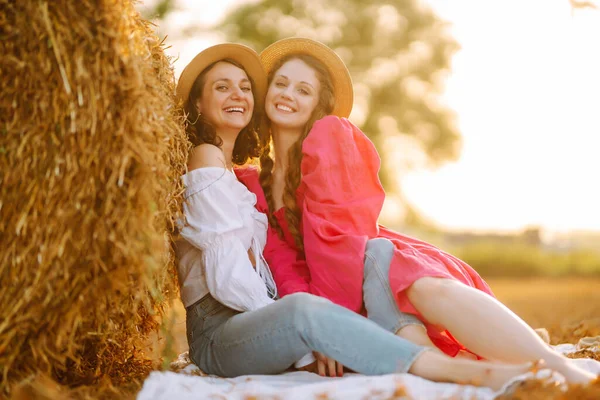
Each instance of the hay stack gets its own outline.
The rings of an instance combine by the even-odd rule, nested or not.
[[[189,151],[180,116],[173,106],[174,81],[172,68],[153,32],[134,10],[131,1],[51,0],[0,1],[0,312],[0,398],[18,384],[43,375],[70,386],[104,383],[117,385],[142,376],[152,367],[139,346],[155,326],[154,311],[174,282],[169,270],[168,234],[179,209],[182,189],[179,178]]]

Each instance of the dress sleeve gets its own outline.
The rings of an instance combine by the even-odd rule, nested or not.
[[[365,246],[369,237],[376,237],[378,230],[377,221],[385,195],[378,177],[380,159],[372,142],[355,126],[346,119],[329,116],[316,122],[303,144],[302,179],[299,191],[302,202],[302,226],[306,261],[310,272],[311,286],[323,296],[358,313],[362,308],[362,290]]]
[[[241,184],[224,168],[197,168],[182,177],[186,186],[184,207],[185,223],[181,228],[181,236],[194,246],[201,250],[207,285],[210,292],[219,302],[231,308],[241,311],[255,310],[274,301],[268,296],[266,286],[251,264],[248,253],[240,238],[245,229],[237,202],[237,196],[233,191],[236,186]]]
[[[271,269],[280,297],[299,292],[309,292],[310,274],[304,258],[300,252],[290,246],[285,240],[280,237],[275,229],[269,226],[266,247],[265,245],[264,255]]]
[[[273,227],[269,226],[267,230],[267,237],[266,244],[263,251],[263,255],[269,266],[276,284],[279,296],[283,297],[290,294],[298,292],[310,292],[309,284],[310,280],[310,275],[303,256],[295,247],[290,246],[286,240],[280,237],[277,232]],[[255,206],[258,211],[265,214],[269,212],[267,201],[260,183],[259,174],[257,170],[253,168],[245,168],[243,169],[236,169],[236,173],[241,182],[255,195],[257,200]]]

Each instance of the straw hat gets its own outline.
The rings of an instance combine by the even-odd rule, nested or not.
[[[324,64],[328,70],[332,79],[334,92],[335,102],[334,108],[331,114],[341,117],[347,118],[350,114],[353,104],[353,88],[351,76],[346,66],[339,56],[331,49],[320,42],[305,38],[287,38],[278,41],[265,48],[260,54],[260,59],[267,74],[268,75],[276,63],[284,57],[293,54],[305,54],[313,56]]]
[[[200,52],[184,69],[181,74],[177,85],[176,92],[177,98],[185,103],[187,101],[194,82],[198,76],[205,68],[214,63],[224,59],[231,59],[243,66],[247,74],[254,81],[253,92],[257,100],[263,101],[266,94],[267,82],[266,76],[257,53],[252,49],[244,45],[232,43],[225,43],[210,47]]]

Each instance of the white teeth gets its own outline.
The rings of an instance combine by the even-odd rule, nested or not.
[[[276,107],[278,109],[283,110],[281,111],[293,112],[292,108],[289,107],[285,105],[279,104],[277,104]]]
[[[227,112],[239,112],[243,113],[244,112],[244,108],[240,107],[231,107],[224,110]]]

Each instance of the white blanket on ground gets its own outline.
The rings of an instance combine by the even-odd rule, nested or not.
[[[156,371],[151,373],[144,383],[142,390],[138,393],[137,400],[163,400],[220,399],[244,400],[251,399],[293,400],[316,399],[340,399],[349,400],[402,398],[404,396],[415,399],[492,400],[512,385],[508,384],[500,391],[466,385],[433,382],[410,374],[394,374],[379,376],[367,376],[356,374],[347,374],[341,378],[328,378],[305,372],[291,372],[278,375],[251,375],[234,378],[221,378],[213,376],[198,376],[200,370],[192,364],[187,366],[178,373]],[[578,365],[593,373],[600,374],[600,362],[590,359],[575,359]],[[536,377],[552,379],[558,382],[565,381],[559,374],[552,374],[547,370],[541,370]],[[576,345],[564,344],[554,348],[563,353],[570,353],[578,350]],[[530,373],[517,378],[513,382],[530,378],[534,375]],[[600,347],[592,350],[600,351]]]

